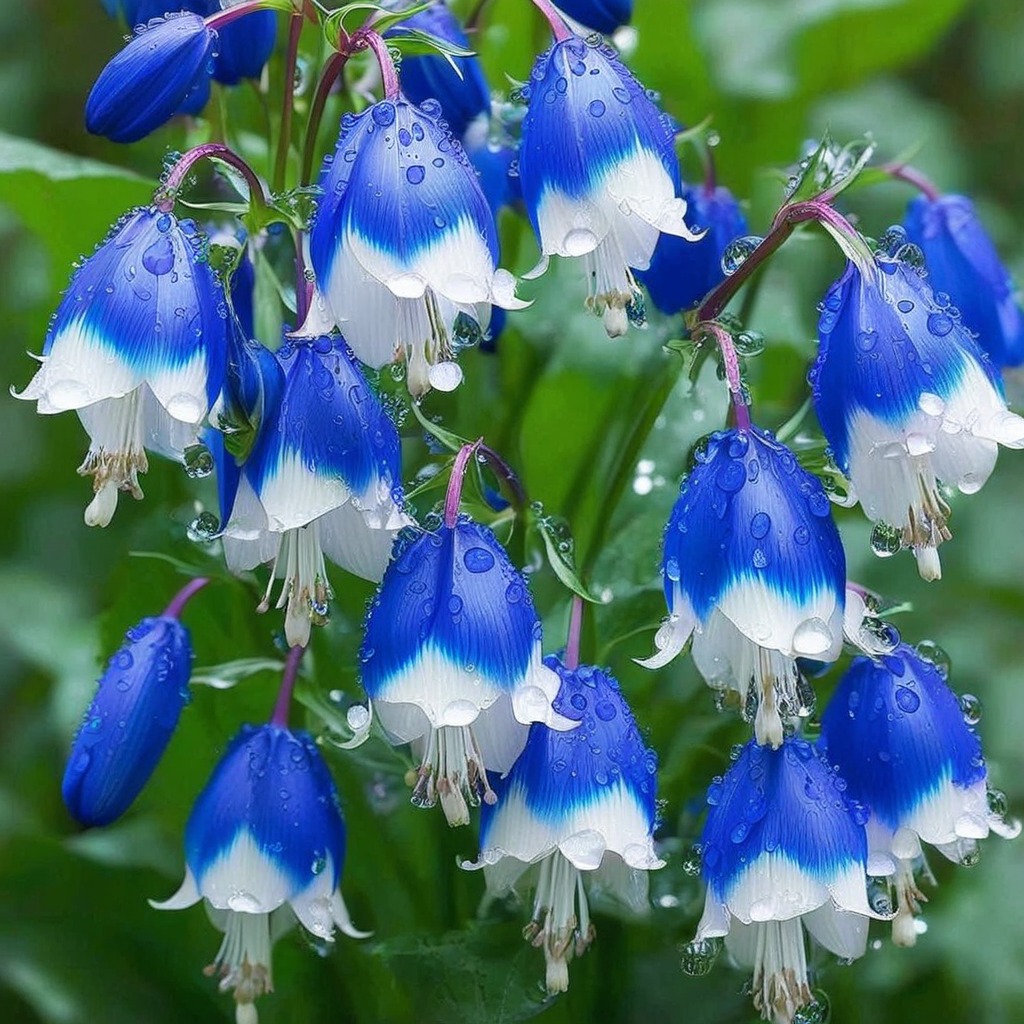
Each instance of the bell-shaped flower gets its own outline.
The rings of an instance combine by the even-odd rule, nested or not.
[[[855,659],[839,683],[822,717],[821,755],[847,780],[849,795],[868,806],[869,874],[890,878],[896,893],[897,915],[893,923],[894,941],[905,946],[914,943],[914,915],[921,897],[914,879],[914,865],[922,855],[921,842],[932,844],[951,860],[972,864],[977,855],[977,842],[993,831],[1007,838],[1020,833],[1020,823],[1009,823],[990,806],[986,767],[979,737],[965,718],[965,711],[956,695],[948,687],[941,669],[905,643],[876,660],[865,657]]]
[[[140,208],[127,215],[90,257],[80,265],[50,324],[38,372],[18,398],[36,401],[39,413],[49,414],[76,409],[91,439],[89,452],[78,473],[94,478],[95,497],[84,514],[88,525],[107,526],[115,512],[120,489],[142,499],[137,474],[147,471],[146,449],[180,460],[184,448],[195,442],[208,409],[222,388],[226,348],[227,311],[221,286],[202,254],[203,242],[192,221],[178,221],[172,213]]]
[[[468,805],[495,799],[488,772],[502,774],[509,770],[526,743],[529,723],[540,721],[561,729],[575,725],[551,708],[559,686],[558,676],[542,664],[542,630],[526,581],[490,530],[462,516],[453,524],[442,523],[435,531],[421,533],[396,552],[367,615],[361,658],[361,679],[383,728],[394,743],[410,743],[421,762],[412,801],[419,806],[433,806],[439,798],[449,825],[468,824]]]
[[[489,113],[491,108],[490,91],[480,60],[475,56],[445,56],[439,53],[411,54],[403,58],[399,69],[402,92],[415,105],[431,99],[440,102],[442,114],[454,136],[462,137],[470,123],[482,114]],[[402,21],[393,31],[416,30],[466,50],[471,49],[470,43],[461,25],[442,0]]]
[[[534,65],[526,92],[529,104],[522,128],[519,169],[524,201],[543,253],[539,273],[551,255],[582,259],[588,286],[587,305],[602,317],[609,336],[625,334],[629,310],[634,310],[640,293],[632,270],[647,270],[662,231],[694,240],[683,220],[687,204],[679,197],[679,170],[674,148],[674,127],[608,45],[573,36],[555,43]]]
[[[332,941],[335,925],[349,936],[363,937],[354,929],[339,888],[345,854],[346,832],[335,784],[312,738],[305,733],[269,724],[243,727],[229,745],[192,810],[185,832],[186,875],[180,889],[167,901],[152,904],[158,909],[184,909],[204,899],[226,936],[209,972],[221,975],[220,991],[234,990],[239,1024],[256,1021],[252,1001],[272,989],[271,944],[278,925],[289,920],[288,907],[304,928],[319,939]]]
[[[646,288],[654,305],[665,314],[677,313],[690,308],[723,280],[722,258],[730,242],[747,233],[746,220],[733,194],[725,187],[684,186],[681,193],[688,210],[687,218],[695,229],[706,232],[696,242],[670,234],[661,234],[648,269],[637,273],[637,277]]]
[[[908,239],[923,250],[931,286],[938,293],[944,293],[959,311],[964,325],[976,334],[979,347],[988,355],[997,368],[1020,365],[1024,360],[1024,318],[1009,271],[1000,259],[992,239],[978,218],[971,200],[961,195],[945,195],[935,199],[920,196],[909,205],[904,222]]]
[[[880,254],[868,265],[848,263],[842,276],[829,289],[819,319],[820,352],[810,374],[816,413],[837,465],[849,478],[866,515],[876,524],[876,549],[885,550],[887,540],[913,549],[922,578],[934,580],[942,575],[937,547],[951,536],[947,522],[949,508],[941,494],[940,483],[969,494],[980,490],[995,466],[999,443],[1010,448],[1024,448],[1024,419],[1008,411],[997,372],[953,310],[935,297],[922,271],[900,259]]]
[[[310,236],[310,254],[321,294],[358,358],[376,368],[405,356],[409,391],[418,396],[431,387],[451,391],[461,380],[461,371],[454,359],[459,341],[455,326],[460,314],[486,331],[492,302],[511,309],[523,305],[514,298],[514,280],[507,271],[497,270],[498,241],[494,218],[461,145],[449,135],[436,100],[416,106],[401,98],[377,102],[359,115],[344,115],[335,155],[326,157],[320,180],[323,195]]]
[[[218,34],[209,28],[199,15],[182,11],[142,25],[122,50],[107,64],[94,84],[86,103],[86,125],[90,132],[123,143],[139,141],[183,109],[195,112],[191,102],[197,94],[208,93]]]
[[[698,669],[712,688],[736,691],[745,714],[755,706],[757,741],[778,746],[783,740],[783,720],[811,714],[814,695],[799,674],[796,658],[833,662],[842,647],[845,580],[845,558],[828,499],[818,479],[801,468],[791,450],[767,432],[753,427],[716,432],[696,454],[694,468],[684,481],[665,532],[663,570],[668,616],[655,638],[658,653],[640,664],[657,669],[675,658],[693,636],[693,655]]]
[[[607,35],[614,33],[618,28],[629,23],[633,10],[633,0],[559,0],[557,7],[576,23],[585,27]]]
[[[276,607],[286,607],[285,631],[289,646],[306,646],[311,624],[326,621],[331,594],[324,558],[365,579],[380,580],[398,530],[412,522],[402,508],[400,442],[393,419],[366,381],[354,357],[340,337],[288,342],[276,354],[283,371],[283,389],[265,410],[252,451],[243,464],[233,507],[221,511],[227,518],[223,539],[226,560],[234,572],[274,561],[264,606],[268,606],[275,578],[285,580]]]
[[[62,789],[64,802],[75,819],[85,826],[103,826],[115,821],[129,808],[152,775],[175,730],[183,708],[190,698],[188,684],[191,672],[192,650],[189,631],[177,618],[180,608],[173,605],[162,615],[145,618],[126,632],[124,643],[108,663],[74,740],[65,771]]]
[[[545,662],[562,681],[553,708],[577,726],[569,731],[555,731],[540,723],[531,726],[527,744],[508,774],[493,783],[496,801],[482,807],[479,860],[465,868],[484,868],[489,893],[502,894],[525,881],[534,891],[534,910],[523,937],[545,951],[548,992],[566,991],[568,984],[568,963],[595,939],[586,890],[602,891],[637,913],[647,908],[647,871],[664,866],[654,850],[653,832],[657,824],[656,791],[657,757],[646,745],[616,681],[604,671],[585,664],[572,670],[551,656]]]
[[[724,936],[727,950],[740,965],[753,970],[753,1000],[764,1019],[789,1024],[797,1010],[811,1000],[804,935],[804,928],[820,944],[843,959],[856,958],[865,952],[869,916],[877,916],[868,902],[866,870],[867,843],[864,825],[868,812],[848,797],[843,779],[831,770],[804,740],[789,738],[775,751],[749,740],[724,776],[715,778],[707,791],[708,814],[701,840],[702,875],[707,885],[705,908],[695,936],[697,943]]]

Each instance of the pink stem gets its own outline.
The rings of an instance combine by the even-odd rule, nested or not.
[[[299,666],[307,648],[300,646],[290,648],[286,661],[279,692],[271,718],[271,723],[282,728],[288,728],[289,711],[297,678]]]
[[[577,668],[579,664],[580,645],[582,629],[584,602],[580,595],[574,595],[571,610],[569,627],[564,662],[566,668],[573,670]]]
[[[479,445],[479,451],[493,471],[506,485],[512,498],[512,504],[518,510],[524,507],[527,502],[526,491],[514,470],[491,448],[480,440]]]
[[[454,528],[457,522],[464,480],[470,460],[475,456],[482,442],[482,438],[474,443],[464,445],[457,454],[451,473],[446,495],[444,516],[445,524],[450,528]]]
[[[381,72],[385,98],[394,101],[400,96],[400,85],[397,71],[386,42],[380,34],[370,29],[366,29],[357,34],[362,41],[373,50]]]
[[[931,201],[935,201],[941,198],[941,192],[924,174],[912,167],[895,162],[891,162],[882,166],[881,170],[893,178],[907,183],[915,187]]]
[[[202,159],[214,157],[232,166],[242,174],[249,186],[251,199],[255,205],[266,207],[268,200],[261,181],[248,163],[223,143],[209,143],[194,148],[181,156],[168,175],[154,198],[155,205],[162,212],[169,212],[173,209],[176,193],[195,163]]]
[[[185,606],[192,597],[210,582],[209,578],[196,577],[179,590],[173,598],[163,613],[163,617],[172,618],[179,618]]]
[[[738,356],[731,335],[726,329],[716,322],[703,322],[697,328],[698,336],[703,335],[713,337],[721,353],[728,386],[733,405],[737,428],[744,431],[749,430],[751,425],[749,409],[746,403]]]
[[[206,24],[209,29],[217,30],[246,15],[273,6],[262,0],[247,0],[247,1],[222,10],[211,15],[204,19]]]
[[[570,29],[563,18],[549,0],[533,0],[534,5],[539,9],[549,23],[556,42],[560,42],[573,37],[574,33]]]
[[[316,140],[326,103],[334,84],[341,74],[350,55],[350,50],[346,48],[333,54],[324,65],[310,109],[307,126],[302,165],[300,184],[304,186],[310,184],[316,147]],[[341,45],[348,46],[350,41],[346,39]]]

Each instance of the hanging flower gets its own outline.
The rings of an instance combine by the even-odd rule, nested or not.
[[[674,149],[674,127],[608,45],[572,36],[555,43],[534,65],[528,90],[529,108],[523,123],[519,168],[523,197],[543,254],[540,272],[551,255],[583,259],[588,285],[587,305],[602,317],[609,336],[623,335],[640,293],[632,270],[647,270],[662,231],[695,241],[683,220],[687,205],[679,197],[679,171]]]
[[[707,885],[705,908],[695,936],[698,943],[724,936],[727,950],[741,966],[753,969],[753,1003],[765,1020],[789,1024],[799,1008],[812,1001],[803,929],[823,946],[844,959],[856,958],[865,952],[869,916],[877,916],[869,907],[866,884],[867,843],[864,828],[867,812],[847,797],[843,779],[831,771],[804,740],[789,738],[775,751],[749,740],[725,775],[714,780],[707,792],[708,814],[701,841],[702,873]]]
[[[393,419],[369,386],[344,340],[324,337],[313,340],[293,340],[276,353],[283,372],[283,390],[265,410],[254,447],[242,467],[237,492],[229,509],[223,540],[228,567],[237,572],[274,561],[263,607],[268,606],[274,578],[285,580],[276,607],[286,607],[285,631],[289,646],[306,646],[312,624],[326,622],[331,594],[324,557],[365,579],[380,580],[398,530],[412,522],[402,509],[400,443]]]
[[[574,21],[583,26],[609,36],[618,28],[629,23],[632,16],[633,0],[560,0],[557,6]]]
[[[352,937],[363,937],[353,926],[339,888],[345,853],[346,833],[335,785],[311,736],[272,724],[244,727],[232,741],[193,808],[185,832],[186,875],[181,887],[169,900],[152,904],[158,909],[184,909],[204,899],[226,936],[209,971],[221,975],[220,991],[234,990],[239,1024],[255,1022],[254,999],[272,990],[271,945],[277,926],[288,923],[288,907],[304,928],[322,940],[332,940],[335,926]]]
[[[532,918],[523,937],[544,950],[549,993],[568,989],[568,965],[574,955],[582,954],[595,937],[586,890],[603,891],[637,913],[647,908],[647,871],[664,866],[655,853],[652,835],[657,824],[655,752],[647,748],[617,682],[607,673],[586,664],[572,670],[552,656],[543,662],[558,675],[561,684],[553,709],[578,726],[566,732],[555,731],[540,723],[530,726],[528,742],[508,774],[494,783],[496,800],[482,809],[479,861],[462,867],[484,869],[489,893],[505,893],[526,877],[535,894]]]
[[[940,482],[968,494],[978,492],[994,468],[999,444],[1012,448],[1024,447],[1024,420],[1007,409],[997,373],[951,309],[938,303],[921,271],[899,259],[880,254],[871,265],[848,264],[841,278],[830,287],[819,320],[820,349],[811,377],[816,413],[838,467],[849,477],[865,514],[878,525],[880,550],[888,539],[913,549],[922,578],[935,581],[942,574],[937,547],[951,536],[948,526],[949,509],[940,491]]]
[[[494,219],[471,166],[441,120],[441,107],[435,100],[416,106],[401,98],[380,101],[358,115],[344,115],[335,155],[326,157],[319,184],[324,192],[310,238],[311,261],[328,307],[359,359],[376,368],[405,356],[409,390],[418,397],[430,388],[453,390],[461,380],[461,371],[454,360],[459,342],[455,326],[458,316],[486,331],[492,303],[512,309],[522,306],[514,297],[514,279],[505,271],[496,269],[498,242]]]
[[[978,344],[997,368],[1020,365],[1024,360],[1024,318],[1010,273],[1000,259],[992,239],[979,220],[971,200],[959,195],[946,195],[933,199],[921,195],[909,205],[904,221],[907,237],[924,252],[930,283],[937,293],[945,293],[941,300],[951,302],[960,312],[964,326],[976,334]]]
[[[538,720],[557,728],[572,728],[573,723],[552,709],[551,703],[558,691],[558,677],[541,663],[541,627],[526,583],[490,530],[464,517],[412,538],[396,555],[368,612],[361,655],[361,678],[380,722],[394,743],[411,743],[421,763],[412,799],[419,806],[433,806],[439,798],[449,825],[468,824],[468,804],[494,801],[489,773],[507,773],[525,745],[529,724]]]
[[[692,636],[694,661],[707,682],[716,689],[737,691],[742,710],[756,705],[755,725],[758,742],[779,746],[783,737],[783,720],[812,713],[813,693],[801,677],[795,660],[800,657],[831,663],[839,654],[842,643],[846,560],[821,482],[800,467],[791,451],[767,432],[755,427],[716,432],[697,453],[695,467],[683,483],[665,533],[663,567],[664,587],[669,616],[655,636],[657,653],[640,664],[659,669],[679,654]]]
[[[226,348],[227,312],[221,285],[202,255],[203,241],[192,221],[178,221],[170,212],[139,208],[126,216],[92,255],[80,265],[49,327],[39,370],[19,398],[37,401],[37,411],[45,415],[76,409],[91,439],[89,452],[78,473],[94,477],[95,496],[84,514],[87,524],[106,526],[114,515],[120,490],[143,498],[137,475],[148,470],[147,449],[180,460],[184,449],[195,441],[210,405],[222,388]]]
[[[915,880],[915,866],[922,856],[921,841],[932,844],[951,860],[970,863],[977,857],[977,842],[993,831],[1007,838],[1020,833],[1020,823],[1008,823],[990,806],[986,767],[979,737],[965,718],[964,709],[947,685],[940,669],[904,643],[878,659],[856,658],[839,683],[822,716],[821,755],[849,782],[848,794],[871,808],[867,826],[870,874],[890,878],[895,889],[897,914],[893,922],[893,939],[900,945],[914,944],[914,917],[922,897]]]

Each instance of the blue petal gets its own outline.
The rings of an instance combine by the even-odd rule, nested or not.
[[[824,757],[839,770],[848,783],[850,795],[863,802],[893,831],[902,827],[910,813],[948,781],[965,790],[986,777],[979,738],[964,719],[960,704],[937,668],[904,643],[877,662],[865,657],[856,658],[840,681],[822,717],[821,749]]]
[[[828,291],[819,320],[819,354],[810,374],[816,413],[840,470],[848,471],[850,450],[849,424],[853,415],[860,409],[893,426],[901,425],[917,412],[920,395],[927,392],[949,401],[970,364],[978,364],[1001,394],[999,378],[971,335],[948,307],[939,306],[925,278],[913,267],[890,257],[878,256],[875,269],[865,275],[851,263]]]
[[[204,356],[207,367],[207,398],[211,403],[219,394],[223,383],[227,341],[227,314],[222,288],[203,254],[203,241],[192,220],[177,221],[173,214],[139,208],[122,220],[75,274],[49,327],[43,353],[48,354],[55,339],[68,329],[89,333],[92,343],[104,347],[141,375],[152,376],[188,365],[198,356]]]
[[[247,252],[243,252],[231,278],[230,285],[231,304],[245,337],[249,339],[255,338],[254,305],[255,270]]]
[[[201,81],[210,76],[216,37],[197,14],[183,13],[170,16],[139,31],[124,48],[104,68],[90,92],[86,106],[86,121],[89,132],[107,137],[116,142],[134,142],[146,136],[174,115]]]
[[[476,171],[482,191],[495,217],[503,206],[511,206],[519,197],[519,177],[511,173],[517,154],[517,149],[513,146],[500,141],[493,141],[484,134],[479,141],[464,140],[465,152]]]
[[[935,200],[920,196],[909,205],[904,223],[909,240],[923,249],[930,282],[935,291],[947,293],[960,312],[965,326],[976,333],[979,345],[998,367],[1021,365],[1024,360],[1024,319],[1009,272],[1000,259],[991,238],[979,220],[969,199],[958,195],[947,195]]]
[[[576,22],[607,35],[612,33],[621,26],[630,23],[633,7],[633,0],[559,0],[557,6]]]
[[[226,85],[235,85],[245,78],[255,79],[260,77],[266,64],[274,49],[277,33],[277,17],[274,11],[258,11],[239,18],[218,30],[219,39],[213,77],[219,82]],[[220,4],[214,0],[214,8],[219,10]]]
[[[695,468],[684,480],[666,529],[664,544],[664,584],[668,608],[672,611],[674,586],[679,586],[699,619],[704,620],[733,586],[754,579],[782,598],[802,604],[825,588],[835,594],[840,604],[845,590],[845,558],[839,534],[831,516],[830,503],[818,479],[801,468],[792,452],[769,433],[753,427],[749,431],[727,430],[710,435],[705,448],[697,453]]]
[[[716,899],[725,899],[733,883],[765,853],[786,857],[817,881],[827,885],[855,865],[866,865],[867,849],[865,828],[866,812],[846,796],[843,780],[828,768],[806,741],[791,738],[775,751],[750,739],[724,777],[715,778],[707,792],[708,814],[702,837],[703,875]]]
[[[673,314],[689,308],[724,279],[721,258],[728,244],[736,238],[747,233],[747,224],[738,204],[728,189],[719,186],[710,195],[703,186],[686,186],[681,194],[687,205],[687,222],[694,230],[707,229],[702,238],[695,242],[667,233],[660,236],[648,269],[637,273],[637,277],[646,287],[655,306],[665,314]]]
[[[404,100],[384,101],[375,104],[359,115],[344,116],[335,154],[326,156],[319,182],[324,194],[310,236],[311,261],[320,282],[328,281],[335,255],[349,232],[356,234],[403,265],[410,266],[420,252],[438,244],[439,239],[467,219],[484,238],[495,261],[498,253],[497,233],[492,214],[464,152],[440,121],[440,105],[430,100],[418,108]]]
[[[481,63],[476,56],[452,58],[455,66],[439,54],[404,56],[400,68],[401,87],[405,96],[414,103],[420,104],[429,99],[437,99],[453,135],[461,137],[470,123],[482,113],[490,112],[490,92]],[[399,33],[406,29],[418,30],[464,49],[471,49],[469,41],[457,20],[443,2],[417,13],[400,23],[392,32]]]
[[[346,833],[337,792],[331,776],[311,736],[269,724],[261,726],[245,725],[231,742],[193,808],[185,833],[186,861],[201,887],[204,874],[241,834],[246,830],[260,850],[294,885],[296,895],[312,882],[328,857],[335,872],[335,886],[341,874],[345,850]]]
[[[188,630],[175,619],[163,616],[144,619],[127,633],[123,646],[110,660],[74,741],[63,780],[62,795],[71,814],[84,825],[95,826],[110,824],[127,810],[151,776],[171,738],[189,694],[187,686],[191,670],[192,649]]]
[[[483,804],[481,823],[481,847],[488,847],[488,831],[505,795],[513,786],[522,785],[526,804],[536,817],[556,829],[573,818],[575,814],[600,800],[608,787],[621,781],[645,812],[649,828],[653,832],[657,822],[656,789],[657,756],[645,743],[616,680],[601,669],[585,665],[570,671],[556,657],[547,657],[544,663],[558,674],[562,683],[552,706],[557,713],[580,724],[577,728],[559,733],[538,722],[531,726],[526,746],[508,774],[492,783],[498,800],[495,805]]]
[[[442,524],[436,532],[419,534],[395,555],[386,572],[379,591],[368,612],[361,655],[363,685],[371,698],[385,696],[389,681],[427,649],[437,650],[456,666],[473,665],[482,674],[510,691],[524,678],[540,636],[540,625],[526,581],[511,563],[504,549],[489,529],[462,516],[454,528]]]
[[[520,157],[520,177],[525,204],[537,230],[537,211],[546,188],[555,188],[574,198],[585,198],[599,186],[611,167],[634,153],[638,147],[654,153],[678,188],[679,180],[678,162],[674,152],[674,128],[608,45],[590,45],[576,36],[554,44],[534,65],[528,90],[529,106],[523,124]]]

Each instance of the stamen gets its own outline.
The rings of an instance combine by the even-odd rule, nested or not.
[[[447,726],[431,730],[423,759],[417,772],[411,802],[418,807],[433,807],[439,799],[449,825],[456,826],[469,823],[469,806],[478,806],[482,802],[494,804],[497,798],[489,783],[481,751],[470,726]]]
[[[810,1002],[813,996],[809,985],[802,922],[797,916],[785,921],[775,920],[755,923],[749,926],[757,929],[753,978],[753,1002],[763,1019],[778,1022],[791,1022],[799,1008]]]
[[[214,962],[205,969],[207,976],[220,975],[219,989],[222,993],[233,989],[237,1004],[236,1017],[237,1022],[256,1022],[257,1016],[252,1004],[256,998],[273,990],[271,967],[271,949],[269,915],[228,911],[224,938]]]
[[[892,922],[892,939],[895,946],[908,947],[915,945],[917,934],[915,919],[921,912],[921,903],[928,901],[918,887],[914,875],[912,861],[900,858],[897,865],[897,870],[893,884],[896,892],[897,913]]]
[[[287,530],[282,535],[263,599],[256,609],[262,613],[269,609],[275,578],[283,580],[275,608],[286,608],[285,633],[290,646],[304,646],[308,644],[311,625],[324,626],[329,619],[329,601],[334,596],[327,579],[325,560],[319,538],[319,520],[315,520],[305,526]]]

